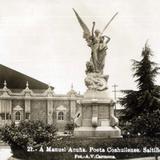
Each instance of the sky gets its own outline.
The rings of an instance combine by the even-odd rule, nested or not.
[[[147,40],[153,52],[154,56],[152,60],[158,63],[160,63],[160,9],[160,0],[100,0],[20,0],[0,0],[0,63],[48,84],[55,87],[55,93],[60,93],[64,94],[68,92],[73,84],[75,90],[83,94],[86,90],[86,87],[84,83],[85,73],[85,63],[90,59],[90,50],[82,36],[83,34],[82,30],[80,27],[72,9],[73,8],[77,11],[90,29],[91,29],[93,20],[96,22],[96,28],[102,30],[113,15],[117,12],[119,13],[107,29],[104,34],[110,37],[111,41],[108,43],[108,47],[105,66],[104,73],[109,75],[109,79],[108,86],[112,97],[113,95],[113,84],[118,84],[117,90],[128,89],[136,89],[136,83],[134,82],[133,73],[131,69],[132,64],[131,59],[141,60],[141,52]],[[157,76],[157,84],[160,84],[160,76]]]

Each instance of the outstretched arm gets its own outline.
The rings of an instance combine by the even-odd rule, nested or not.
[[[95,22],[93,22],[92,31],[92,37],[94,37],[94,34]]]

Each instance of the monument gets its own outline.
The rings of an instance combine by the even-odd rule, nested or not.
[[[110,37],[103,35],[103,33],[110,23],[114,18],[117,14],[118,13],[115,14],[105,27],[103,31],[101,33],[99,30],[95,29],[95,22],[93,22],[92,30],[90,31],[87,26],[83,21],[76,11],[73,9],[76,16],[80,25],[83,30],[83,37],[86,41],[91,50],[91,55],[90,59],[86,64],[86,71],[85,85],[87,86],[87,90],[84,95],[84,96],[81,101],[80,99],[79,106],[80,106],[75,117],[74,121],[77,127],[74,130],[74,136],[81,137],[121,137],[121,130],[117,127],[118,123],[118,119],[114,116],[114,101],[109,97],[108,90],[107,83],[109,76],[104,74],[103,71],[105,63],[105,59],[107,47],[108,42],[110,41]]]

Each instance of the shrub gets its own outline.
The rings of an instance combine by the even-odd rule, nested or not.
[[[69,152],[45,152],[45,147],[60,148],[66,148],[67,150],[71,147],[72,148],[80,148],[78,147],[85,148],[89,152],[89,147],[100,148],[105,148],[109,147],[122,149],[125,148],[136,148],[143,149],[143,147],[152,148],[156,147],[160,148],[160,142],[159,138],[147,138],[143,137],[131,138],[120,138],[116,139],[100,138],[93,138],[61,137],[56,137],[55,133],[56,129],[54,125],[46,125],[40,121],[22,121],[18,126],[13,123],[9,125],[4,126],[1,130],[2,140],[10,145],[13,153],[16,158],[21,158],[29,160],[41,160],[39,159],[48,160],[74,160],[75,153]],[[121,152],[113,153],[105,152],[104,154],[109,155],[114,155],[118,159],[132,158],[148,156],[152,156],[159,155],[160,153],[145,153],[141,152],[139,153]],[[27,152],[27,146],[33,147],[34,151],[32,152]],[[39,150],[41,146],[44,148],[44,152],[35,151],[36,147]],[[82,153],[82,155],[89,154],[88,153]],[[103,154],[98,152],[94,154]]]
[[[25,152],[27,151],[27,147],[39,148],[42,146],[50,145],[49,144],[55,137],[56,129],[54,125],[47,125],[40,121],[21,121],[17,126],[14,122],[10,125],[6,125],[3,127],[2,127],[0,131],[2,140],[10,145],[12,150],[15,149],[20,149],[24,151]]]
[[[66,124],[65,129],[67,132],[68,130],[70,134],[72,134],[74,130],[74,123],[72,122],[70,122]]]

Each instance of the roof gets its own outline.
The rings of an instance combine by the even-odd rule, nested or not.
[[[29,84],[29,88],[32,89],[47,89],[48,87],[48,85],[40,81],[26,75],[17,71],[7,67],[1,64],[0,65],[0,88],[3,88],[4,84],[4,81],[8,82],[7,83],[7,87],[10,89],[23,89],[27,86],[26,85],[27,80]],[[51,86],[52,89],[55,88]]]

